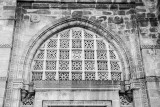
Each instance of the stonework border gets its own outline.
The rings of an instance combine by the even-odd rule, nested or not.
[[[141,45],[141,48],[144,49],[160,49],[160,45]]]
[[[113,102],[106,100],[108,101],[92,101],[94,100],[86,101],[57,101],[49,100],[45,100],[41,103],[43,103],[43,107],[54,106],[60,105],[61,106],[67,105],[70,106],[75,106],[73,105],[78,106],[76,105],[82,106],[86,105],[90,106],[94,105],[95,106],[104,106],[111,107],[112,103]]]
[[[11,48],[13,46],[10,44],[0,44],[0,48]]]
[[[107,80],[109,81],[36,81],[34,82],[34,86],[35,90],[55,90],[59,89],[57,90],[61,89],[66,90],[66,89],[73,90],[77,89],[78,90],[85,90],[83,89],[88,90],[120,90],[120,81],[113,81]]]
[[[105,39],[115,47],[115,49],[118,53],[123,64],[124,64],[123,69],[123,71],[128,72],[130,71],[130,75],[133,72],[134,68],[133,69],[134,65],[133,62],[132,57],[128,49],[123,41],[119,36],[112,32],[104,28],[99,24],[96,23],[92,21],[81,18],[63,18],[48,26],[41,30],[44,32],[41,32],[33,37],[32,39],[25,49],[26,49],[23,55],[24,55],[19,66],[22,67],[21,70],[23,75],[28,76],[27,72],[30,70],[31,63],[34,56],[37,50],[43,43],[45,41],[50,37],[55,34],[65,29],[67,29],[73,27],[80,27],[85,28],[104,37]],[[27,79],[27,77],[24,78]],[[24,72],[25,74],[23,74]]]
[[[113,32],[103,27],[102,26],[100,23],[97,23],[93,21],[82,18],[84,17],[77,18],[79,17],[65,17],[45,27],[37,34],[31,39],[29,43],[25,49],[23,56],[21,57],[21,61],[17,63],[14,62],[15,58],[17,58],[17,55],[16,57],[14,56],[17,52],[16,51],[18,48],[18,42],[15,42],[13,52],[13,56],[15,57],[12,57],[11,71],[9,73],[9,77],[7,87],[6,102],[4,107],[11,107],[12,101],[12,97],[14,80],[18,80],[18,78],[19,76],[19,79],[30,80],[29,75],[30,68],[31,66],[32,60],[37,50],[48,38],[57,33],[65,29],[71,28],[74,27],[78,27],[85,28],[102,36],[110,43],[114,46],[117,52],[118,53],[123,64],[123,71],[128,72],[130,71],[129,77],[134,71],[135,73],[135,66],[133,62],[131,54],[129,50],[122,39],[116,34]],[[18,39],[18,30],[19,30],[18,28],[15,32],[15,36],[14,40],[17,41]],[[21,21],[17,21],[18,26],[20,22]],[[13,76],[13,73],[16,74],[16,76]],[[16,68],[18,68],[18,72],[17,70]]]

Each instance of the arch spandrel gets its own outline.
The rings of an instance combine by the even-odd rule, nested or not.
[[[129,80],[130,76],[134,71],[134,65],[133,64],[131,55],[127,47],[121,38],[117,35],[109,30],[108,30],[100,25],[88,20],[79,18],[72,18],[70,19],[62,19],[57,21],[57,22],[47,26],[31,39],[24,52],[25,58],[22,62],[20,66],[23,66],[23,76],[25,80],[26,80],[30,79],[28,78],[30,74],[29,73],[31,69],[31,64],[36,52],[44,42],[45,41],[52,36],[66,29],[77,27],[83,28],[95,33],[105,38],[105,40],[113,46],[117,52],[119,56],[123,66],[122,65],[122,69],[126,76],[125,75],[125,80]]]

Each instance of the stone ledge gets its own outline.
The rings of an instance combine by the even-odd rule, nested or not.
[[[0,44],[0,48],[11,48],[13,46],[10,44]]]
[[[2,82],[7,81],[7,77],[0,77],[0,82]]]
[[[94,104],[94,107],[98,106],[99,107],[100,106],[111,107],[111,101],[110,100],[102,101],[97,101],[93,100],[85,101],[82,100],[78,101],[77,100],[71,101],[61,101],[47,100],[43,100],[42,104],[43,102],[43,107],[48,107],[53,105],[53,106],[57,105],[55,106],[61,106],[70,105],[71,107],[74,106],[78,106],[76,105],[81,106],[88,105],[92,106],[91,105],[93,106]]]
[[[144,49],[160,49],[160,45],[141,45],[141,48]]]
[[[120,87],[120,81],[34,81],[35,90],[36,89],[92,89],[90,90],[94,89],[92,90],[97,89],[118,89],[119,91]]]
[[[107,2],[62,2],[46,1],[42,1],[28,2],[24,3],[26,2],[21,2],[20,0],[20,6],[27,9],[48,9],[53,8],[68,9],[74,9],[89,8],[104,9],[113,9],[115,8],[111,8],[113,4],[114,5],[117,5],[117,8],[115,9],[125,10],[125,9],[136,8],[134,7],[139,6],[139,4],[135,3],[131,3],[125,2],[127,3]]]
[[[147,76],[146,79],[147,82],[160,82],[160,77],[158,76]]]

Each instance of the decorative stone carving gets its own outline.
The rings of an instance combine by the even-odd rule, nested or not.
[[[31,22],[38,23],[40,20],[40,16],[36,14],[35,15],[31,15]]]
[[[115,16],[114,18],[114,22],[115,24],[119,24],[123,23],[123,18],[119,16]]]
[[[156,9],[157,1],[159,0],[143,0],[144,3],[147,9],[151,12],[155,11]]]
[[[23,105],[33,105],[35,95],[35,91],[33,89],[33,85],[35,84],[31,83],[29,85],[29,89],[27,90],[23,87],[21,90],[21,101]]]

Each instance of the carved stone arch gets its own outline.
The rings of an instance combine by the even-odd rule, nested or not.
[[[45,27],[37,34],[32,38],[26,47],[24,53],[23,52],[23,57],[19,66],[22,67],[21,70],[23,75],[23,79],[25,80],[29,80],[29,76],[30,74],[29,72],[31,68],[31,64],[35,54],[39,47],[49,38],[53,35],[58,33],[66,29],[74,27],[79,27],[87,29],[99,35],[104,37],[115,49],[119,55],[123,67],[122,69],[126,76],[125,75],[124,80],[127,80],[132,79],[132,75],[133,75],[135,70],[135,66],[133,62],[131,54],[129,50],[123,40],[116,34],[115,33],[92,21],[81,18],[64,18],[50,24]]]

